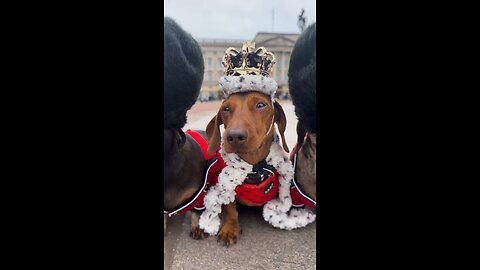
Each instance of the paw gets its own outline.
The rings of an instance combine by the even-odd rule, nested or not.
[[[239,239],[241,232],[240,226],[238,224],[234,225],[230,224],[225,224],[220,231],[218,235],[217,241],[224,245],[228,247],[231,245],[236,244],[238,239]]]
[[[198,240],[202,240],[206,238],[208,236],[204,233],[203,229],[200,229],[197,225],[196,227],[192,227],[190,235],[193,239]]]

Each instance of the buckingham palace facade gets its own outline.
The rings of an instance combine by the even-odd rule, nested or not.
[[[209,39],[197,39],[202,50],[205,66],[204,78],[199,99],[208,99],[208,97],[217,99],[222,97],[221,90],[218,84],[220,77],[223,76],[223,70],[222,59],[227,48],[232,47],[241,50],[244,40],[231,40]],[[258,32],[254,38],[256,48],[260,47],[264,47],[275,55],[276,61],[272,72],[269,76],[274,78],[278,84],[277,96],[281,98],[288,95],[288,69],[290,60],[290,56],[299,34],[278,33]]]

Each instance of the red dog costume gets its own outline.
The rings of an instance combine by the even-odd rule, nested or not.
[[[207,153],[208,143],[199,133],[187,129],[186,133],[196,140],[202,150],[203,154],[208,166],[205,175],[204,185],[187,203],[175,210],[167,213],[170,216],[187,212],[188,211],[202,211],[205,209],[204,202],[204,198],[209,187],[214,186],[218,183],[218,176],[226,165],[220,154],[220,147],[216,153],[209,155]],[[279,192],[279,180],[277,172],[275,168],[273,171],[267,170],[271,172],[268,177],[258,184],[252,184],[244,183],[235,188],[236,196],[245,201],[250,203],[263,205],[277,196]],[[290,192],[292,199],[292,206],[297,208],[305,206],[316,208],[316,202],[302,192],[294,178]],[[294,157],[294,168],[296,165],[296,154]]]

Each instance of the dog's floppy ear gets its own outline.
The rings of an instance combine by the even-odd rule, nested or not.
[[[220,147],[221,140],[220,129],[220,125],[223,124],[220,113],[220,109],[216,116],[211,119],[211,120],[207,126],[206,130],[208,141],[208,145],[207,154],[212,154],[216,152],[217,152],[219,145]]]
[[[306,131],[304,127],[302,122],[298,120],[296,129],[297,131],[297,144],[295,147],[295,154],[297,154],[299,150],[303,144],[303,143],[305,139]]]
[[[282,145],[285,151],[289,153],[289,149],[286,143],[285,137],[284,135],[286,128],[287,121],[286,118],[285,114],[282,107],[281,106],[276,100],[274,104],[275,112],[275,122],[277,123],[280,134],[282,141]]]
[[[179,128],[174,131],[174,135],[177,143],[178,149],[182,148],[185,143],[186,139],[186,136],[184,132]]]
[[[186,140],[186,137],[183,131],[179,128],[177,129],[164,129],[164,157],[168,157],[170,153],[174,153],[179,151],[184,145]]]

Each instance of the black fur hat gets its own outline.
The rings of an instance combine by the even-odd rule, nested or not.
[[[193,105],[197,100],[203,80],[204,70],[204,63],[201,50],[197,42],[191,35],[187,33],[172,19],[168,17],[164,17],[164,128],[182,128],[186,123],[186,113]]]
[[[316,22],[307,28],[301,35],[296,42],[291,57],[288,74],[289,82],[289,90],[295,109],[296,114],[298,118],[303,124],[306,130],[311,133],[316,133]]]

